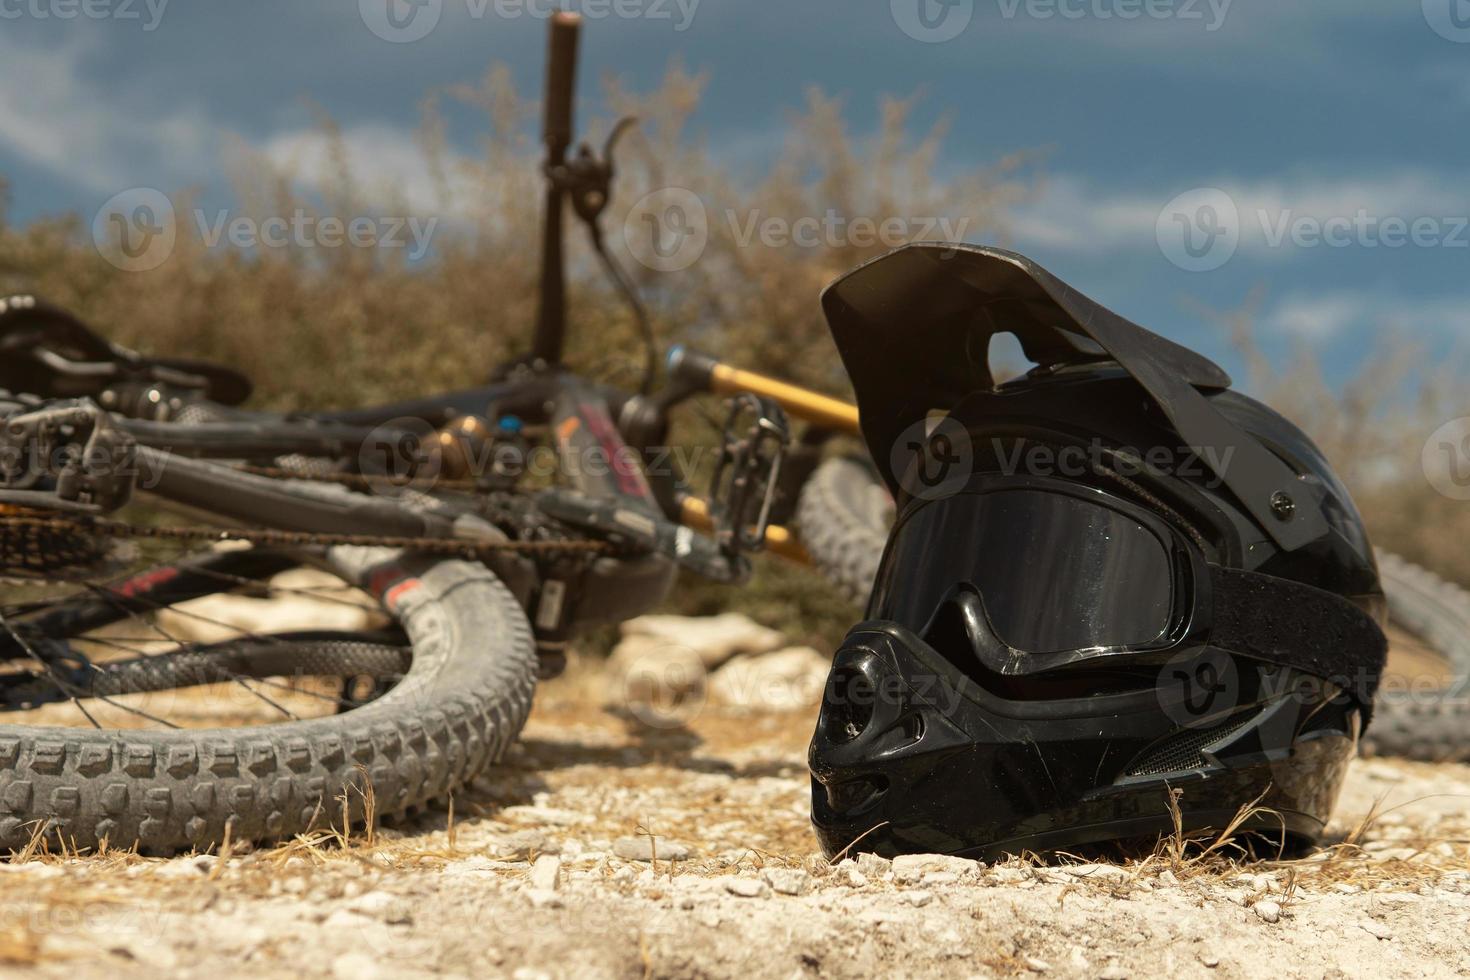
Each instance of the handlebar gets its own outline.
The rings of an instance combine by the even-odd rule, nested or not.
[[[580,28],[580,15],[568,12],[560,12],[552,16],[550,26],[543,126],[543,138],[552,164],[560,163],[573,137],[573,105],[575,85],[577,51]]]

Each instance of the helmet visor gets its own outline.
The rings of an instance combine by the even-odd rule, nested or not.
[[[921,633],[954,585],[967,582],[980,592],[995,633],[1011,648],[1034,654],[1148,648],[1165,643],[1174,617],[1176,594],[1175,553],[1167,529],[1102,491],[1022,488],[961,493],[918,505],[906,513],[892,535],[873,593],[869,618],[892,621]]]

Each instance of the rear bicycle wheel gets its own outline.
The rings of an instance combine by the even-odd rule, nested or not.
[[[83,850],[136,846],[147,854],[210,848],[228,840],[268,840],[396,812],[442,797],[482,772],[503,754],[526,720],[534,690],[536,658],[524,612],[506,587],[481,563],[372,548],[341,546],[307,554],[253,548],[196,555],[147,567],[109,583],[75,579],[43,588],[11,584],[0,608],[0,654],[10,665],[0,677],[0,848],[14,851],[39,843]]]

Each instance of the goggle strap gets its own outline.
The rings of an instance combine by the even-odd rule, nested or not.
[[[1388,641],[1377,620],[1361,606],[1343,596],[1288,579],[1210,565],[1215,607],[1209,645],[1259,660],[1289,666],[1339,686],[1358,703],[1366,729],[1386,661]]]

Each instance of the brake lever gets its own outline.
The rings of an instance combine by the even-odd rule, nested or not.
[[[790,425],[784,410],[774,400],[749,393],[743,393],[729,400],[730,411],[725,424],[720,455],[711,478],[710,513],[714,522],[716,539],[727,554],[734,556],[763,549],[780,477],[782,462],[791,441]],[[748,413],[752,418],[742,433],[737,431]]]
[[[595,228],[598,219],[610,200],[612,181],[615,175],[614,151],[618,142],[625,132],[637,122],[636,116],[620,118],[610,132],[600,156],[586,141],[581,143],[572,159],[547,171],[549,177],[556,187],[568,193],[577,216],[591,228]]]

